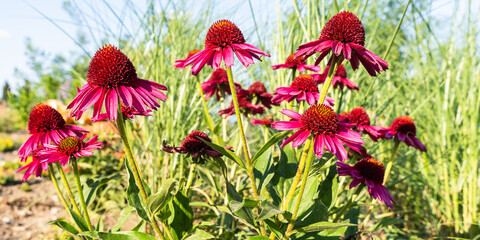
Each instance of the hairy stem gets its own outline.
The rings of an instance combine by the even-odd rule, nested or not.
[[[53,169],[52,171],[53,166],[50,162],[49,166],[48,171],[56,190],[59,197],[61,201],[64,205],[67,211],[68,213],[70,209],[59,187],[53,171]]]
[[[93,227],[92,227],[85,200],[83,194],[83,189],[80,180],[78,168],[77,161],[75,157],[72,157],[71,162],[72,162],[72,166],[74,173],[78,193],[80,201],[83,211],[85,220],[90,231],[93,231]]]
[[[365,185],[363,183],[362,185],[358,187],[352,196],[347,203],[340,211],[337,215],[333,222],[336,223],[337,223],[347,210],[351,207],[353,203],[356,199],[357,197],[363,189]]]
[[[334,56],[331,63],[329,67],[329,71],[325,80],[323,89],[321,93],[320,100],[319,98],[318,104],[323,104],[325,99],[332,80],[337,67],[338,67],[337,61],[337,57]]]
[[[71,190],[70,186],[66,177],[63,170],[62,166],[57,162],[56,161],[56,165],[59,171],[60,175],[61,178],[64,184],[71,202],[76,212],[79,216],[82,216],[82,214],[79,209],[77,203],[76,205],[75,199]]]
[[[195,171],[197,164],[193,164],[193,165],[190,169],[188,178],[187,183],[185,189],[185,195],[188,196],[189,191],[192,184],[195,173]]]

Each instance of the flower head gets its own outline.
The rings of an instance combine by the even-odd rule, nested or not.
[[[294,54],[290,54],[286,60],[285,64],[272,65],[271,68],[274,70],[282,68],[298,69],[302,73],[306,71],[304,70],[309,70],[314,72],[318,72],[322,69],[320,67],[313,65],[307,65],[304,59],[304,57],[295,57]]]
[[[184,67],[193,64],[192,71],[192,75],[197,75],[206,63],[214,69],[217,69],[220,65],[223,58],[226,67],[229,68],[234,65],[234,53],[236,55],[242,64],[246,67],[254,63],[253,58],[261,60],[258,55],[262,55],[270,57],[270,55],[256,47],[246,43],[242,33],[238,27],[229,20],[221,20],[214,23],[207,32],[205,43],[205,49],[197,53],[186,59],[182,67]]]
[[[264,117],[260,119],[257,119],[253,118],[251,122],[254,125],[262,125],[269,126],[274,122],[273,119],[273,114],[271,114],[269,115]]]
[[[289,102],[295,99],[299,102],[302,101],[306,101],[310,105],[318,104],[317,103],[320,97],[318,89],[318,85],[313,78],[309,75],[300,75],[294,79],[289,87],[281,87],[277,88],[273,98],[272,102],[276,103],[280,103],[284,101],[288,101]],[[333,106],[334,102],[334,99],[327,96],[324,102],[327,106]]]
[[[68,137],[63,139],[56,145],[46,145],[44,150],[38,152],[39,159],[42,161],[47,161],[48,163],[59,162],[64,166],[67,164],[71,157],[75,157],[78,158],[84,156],[92,156],[93,152],[90,150],[98,149],[102,149],[102,143],[97,141],[99,136],[95,136],[86,142],[84,142],[86,135],[84,135],[80,138],[76,137]]]
[[[29,116],[28,125],[28,130],[31,135],[19,149],[18,153],[22,161],[25,161],[32,152],[40,146],[52,143],[58,144],[62,139],[68,136],[82,136],[82,134],[88,132],[85,129],[71,125],[66,125],[65,121],[60,113],[52,107],[42,103],[39,103],[33,108]]]
[[[309,108],[301,115],[298,113],[291,110],[284,109],[280,112],[293,119],[290,121],[277,121],[272,124],[272,128],[279,130],[288,130],[299,129],[292,136],[285,140],[281,147],[282,147],[291,142],[292,142],[292,147],[297,147],[303,144],[310,135],[313,139],[314,154],[315,153],[319,159],[322,155],[325,147],[341,161],[343,162],[347,158],[347,152],[343,145],[345,145],[359,152],[362,144],[364,144],[360,134],[354,131],[349,129],[345,123],[339,121],[337,115],[332,108],[322,104],[323,105],[314,105]]]
[[[163,145],[163,151],[171,153],[178,153],[187,154],[192,157],[192,161],[197,164],[203,164],[208,157],[216,158],[224,156],[220,152],[216,151],[201,140],[199,139],[203,139],[204,141],[211,142],[211,140],[204,132],[196,130],[191,133],[185,138],[181,144],[181,147],[168,146],[164,140]]]
[[[249,100],[255,104],[259,104],[260,103],[267,108],[271,108],[271,105],[277,105],[276,103],[272,103],[272,94],[267,92],[265,85],[261,82],[259,81],[255,81],[246,91],[242,91],[240,88],[238,95],[240,97],[245,96],[250,99]]]
[[[138,78],[134,66],[125,54],[116,48],[110,45],[106,45],[97,51],[90,64],[87,76],[88,83],[78,90],[78,93],[74,99],[66,108],[71,109],[70,115],[78,120],[81,116],[89,107],[94,106],[92,121],[99,121],[102,108],[105,102],[106,113],[109,120],[116,121],[117,117],[118,101],[127,107],[132,108],[140,112],[147,112],[147,107],[151,108],[155,110],[160,106],[157,99],[165,101],[167,96],[160,90],[168,90],[165,86],[154,82]]]
[[[187,59],[197,53],[201,51],[196,49],[195,50],[191,50],[188,54],[186,59],[185,59],[176,60],[174,65],[176,69],[177,68],[182,68],[182,69],[186,67],[182,65],[184,64],[186,60]]]
[[[203,92],[205,93],[205,98],[207,99],[214,95],[215,95],[216,99],[219,100],[227,94],[231,94],[226,70],[220,67],[219,66],[212,74],[209,80],[209,81],[204,82],[201,84]],[[239,83],[234,83],[236,87],[241,87]]]
[[[22,177],[22,181],[26,181],[33,173],[36,177],[40,177],[42,173],[42,171],[47,171],[48,169],[48,162],[46,161],[40,161],[40,160],[37,155],[38,151],[42,149],[42,147],[37,148],[39,149],[34,150],[31,154],[31,162],[22,167],[15,171],[18,172],[22,171],[26,169],[24,176]]]
[[[314,64],[317,65],[321,61],[332,51],[333,53],[329,61],[330,63],[333,58],[333,54],[337,57],[340,64],[345,58],[350,62],[354,70],[358,69],[360,61],[370,75],[374,76],[381,71],[388,69],[388,63],[369,51],[364,47],[365,39],[365,31],[362,23],[354,14],[346,11],[343,11],[332,17],[326,24],[322,30],[319,40],[314,41],[301,45],[295,54],[296,57],[304,56],[306,58],[317,52],[321,54]]]
[[[251,100],[248,97],[248,95],[240,95],[239,93],[238,97],[238,101],[240,112],[241,110],[246,117],[249,115],[263,114],[265,112],[265,108],[259,105],[253,104]],[[231,115],[235,113],[234,105],[233,101],[232,101],[229,107],[225,109],[223,109],[218,112],[219,115],[224,115],[224,119]]]
[[[332,80],[331,84],[332,84],[334,89],[339,88],[343,91],[344,86],[351,90],[359,90],[358,85],[354,82],[348,79],[347,78],[346,70],[342,63],[337,68]],[[328,72],[330,68],[331,67],[327,66],[322,74],[312,74],[312,77],[320,84],[324,83],[328,74]]]
[[[375,159],[370,157],[367,157],[362,159],[352,166],[341,162],[336,162],[338,167],[337,171],[340,176],[350,175],[353,179],[352,183],[350,184],[350,188],[356,187],[359,184],[363,182],[368,188],[369,193],[372,198],[378,199],[385,204],[390,208],[395,201],[387,189],[383,186],[384,174],[385,172],[383,164]]]
[[[148,109],[144,112],[137,111],[135,108],[131,107],[127,107],[123,105],[122,104],[121,109],[123,116],[128,118],[133,119],[135,115],[136,116],[152,116],[152,110]],[[107,119],[107,115],[106,113],[102,113],[97,120],[98,121],[104,120]]]
[[[426,148],[416,136],[416,127],[414,122],[412,118],[408,116],[402,116],[395,119],[392,123],[390,127],[380,132],[384,133],[384,137],[388,139],[395,137],[395,141],[396,140],[403,142],[407,145],[418,149],[423,152],[425,152],[428,150]]]
[[[367,113],[363,107],[358,107],[352,110],[353,111],[343,113],[339,115],[340,120],[341,120],[347,123],[354,124],[358,131],[368,134],[373,141],[377,141],[378,139],[383,137],[383,133],[381,131],[386,129],[385,127],[371,126],[370,123],[370,119]]]

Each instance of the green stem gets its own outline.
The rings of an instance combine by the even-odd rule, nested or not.
[[[394,147],[393,147],[390,160],[387,165],[385,169],[384,183],[386,183],[388,179],[394,161],[395,155],[398,149],[400,142],[398,139],[395,139],[394,142]]]
[[[269,139],[269,133],[268,135],[269,131],[269,127],[267,125],[263,125],[264,133],[264,139],[265,143],[267,143]]]
[[[215,127],[212,119],[210,115],[206,101],[203,90],[201,84],[201,82],[198,76],[196,76],[198,90],[201,97],[204,110],[204,114],[206,118],[208,127],[209,127],[212,133],[213,134],[217,144],[220,144],[220,142],[216,133],[215,132]]]
[[[253,193],[255,201],[259,199],[257,189],[253,172],[253,168],[249,154],[249,151],[246,139],[242,122],[242,119],[239,108],[238,100],[234,83],[231,68],[227,66],[227,74],[233,102],[238,124],[243,146],[245,157],[247,168],[247,172],[250,179]],[[264,237],[266,235],[266,231],[263,222],[264,221],[260,221],[260,225],[261,233]]]
[[[147,199],[147,195],[144,186],[143,186],[138,166],[134,158],[127,136],[123,118],[123,114],[119,108],[118,112],[117,127],[119,131],[125,150],[127,158],[128,163],[132,171],[134,176],[135,182],[140,191],[140,195],[145,203]],[[165,239],[161,232],[157,222],[152,214],[148,213],[148,216],[153,226],[155,231],[161,240]],[[168,228],[165,226],[164,228],[167,233],[169,233]],[[170,233],[169,236],[172,240],[173,238]]]
[[[185,189],[185,195],[188,196],[189,191],[192,184],[195,173],[195,171],[197,164],[194,163],[192,167],[190,169],[188,178],[187,183]]]
[[[307,180],[308,178],[309,172],[313,157],[314,147],[310,145],[309,149],[305,167],[305,170],[303,174],[302,181],[299,193],[298,192],[298,197],[294,210],[292,217],[289,223],[286,231],[284,237],[285,240],[289,237],[290,233],[293,229],[296,219],[301,201],[306,185]],[[313,137],[311,135],[309,138],[311,143],[312,142],[311,138]]]
[[[58,183],[54,175],[54,173],[52,169],[53,167],[53,166],[50,162],[49,166],[48,171],[49,169],[49,174],[51,178],[56,190],[59,197],[61,201],[64,205],[68,213],[70,210],[70,209],[64,197],[59,188]]]
[[[344,93],[343,89],[340,89],[341,93],[340,94],[340,98],[338,103],[337,112],[337,113],[341,113],[340,112],[342,105],[343,101]]]
[[[292,67],[292,77],[291,82],[293,82],[293,80],[294,80],[296,76],[295,77],[296,73],[296,69],[297,70],[295,66],[293,69]]]
[[[317,104],[323,104],[325,99],[332,80],[337,67],[338,67],[337,61],[337,57],[335,56],[333,56],[332,61],[329,67],[329,72],[328,72],[326,80],[325,79],[323,90],[322,90],[320,98]]]
[[[353,203],[356,199],[356,198],[360,193],[363,189],[365,185],[363,183],[362,185],[358,187],[352,196],[347,203],[340,211],[337,215],[333,222],[336,223],[337,223],[347,210],[351,207]]]
[[[226,140],[227,138],[227,119],[222,117],[222,131],[223,139]],[[221,104],[220,105],[221,109],[225,109],[225,104],[224,102],[225,98],[223,97],[222,96],[220,100]]]
[[[312,139],[308,138],[305,143],[304,149],[303,149],[301,158],[298,166],[296,176],[295,174],[294,180],[287,195],[284,202],[283,202],[281,210],[285,212],[287,208],[289,203],[294,196],[294,194],[300,181],[300,178],[303,172],[303,171],[307,157],[309,150],[311,147],[311,140]]]
[[[79,209],[77,205],[69,184],[67,179],[63,171],[63,169],[59,162],[56,162],[56,165],[59,171],[60,175],[61,178],[65,186],[71,202],[76,212],[79,216],[82,216],[82,214]]]
[[[92,227],[85,200],[83,194],[83,189],[81,184],[78,170],[77,161],[75,157],[72,157],[71,159],[73,171],[74,171],[75,181],[76,181],[77,189],[80,201],[83,211],[85,220],[87,223],[88,229],[91,231],[93,231],[93,227]]]

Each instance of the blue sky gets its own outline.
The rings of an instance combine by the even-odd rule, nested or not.
[[[81,30],[88,33],[87,26],[79,25],[72,21],[66,11],[62,9],[62,0],[49,0],[35,1],[31,0],[19,1],[0,0],[1,4],[0,13],[0,87],[7,80],[14,90],[23,84],[21,80],[14,76],[14,69],[17,68],[28,73],[26,50],[26,38],[30,37],[34,46],[47,52],[53,54],[62,52],[67,53],[73,51],[80,52],[79,47],[60,29],[42,15],[48,16],[65,31],[74,37]],[[247,22],[242,24],[252,24],[248,1],[240,0],[216,1],[214,12],[220,17],[227,17],[237,22]],[[292,1],[282,1],[252,0],[256,14],[257,21],[261,22],[276,18],[277,4],[288,5]],[[85,17],[90,19],[94,14],[88,9],[96,9],[98,14],[104,14],[103,20],[111,18],[111,29],[120,29],[118,22],[102,1],[89,0],[91,1],[71,1],[76,4],[83,5],[86,13]],[[435,0],[433,3],[434,15],[440,19],[451,19],[455,0]],[[115,11],[122,12],[125,1],[121,0],[107,1]],[[135,22],[126,19],[127,28],[135,29]],[[222,12],[226,9],[236,9],[232,17]],[[134,1],[140,9],[145,9],[145,1]],[[92,44],[88,50],[92,55],[99,45]],[[474,12],[478,13],[478,8],[480,1],[474,0]],[[460,0],[462,11],[465,7],[468,0]],[[201,0],[194,3],[201,4],[209,0]],[[101,36],[101,30],[92,35]],[[192,6],[192,10],[199,8]],[[38,13],[34,8],[38,9]]]

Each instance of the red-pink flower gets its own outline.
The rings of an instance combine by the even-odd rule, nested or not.
[[[176,69],[177,68],[183,68],[181,69],[185,68],[184,64],[187,59],[197,53],[201,51],[196,49],[195,50],[191,50],[188,54],[186,59],[184,59],[176,60],[174,65]]]
[[[80,136],[88,131],[79,127],[71,125],[66,125],[65,121],[59,112],[46,104],[40,103],[33,108],[29,116],[28,125],[28,130],[31,135],[21,147],[18,152],[21,161],[25,161],[32,152],[40,146],[52,143],[58,144],[63,138],[70,136]]]
[[[168,146],[164,140],[163,145],[163,151],[171,153],[178,153],[187,154],[192,157],[192,162],[203,164],[208,157],[216,158],[224,156],[220,152],[216,151],[199,139],[202,139],[208,142],[211,142],[211,140],[205,133],[201,131],[195,130],[186,137],[181,144],[181,147]]]
[[[257,119],[253,118],[251,122],[254,125],[262,125],[269,126],[274,122],[273,119],[273,114],[271,114],[267,116],[260,119]]]
[[[97,141],[98,137],[99,136],[95,136],[86,142],[84,142],[85,134],[81,138],[75,137],[68,137],[62,140],[59,144],[55,145],[45,145],[45,149],[38,152],[38,156],[41,161],[47,161],[48,163],[59,162],[64,166],[67,164],[71,157],[75,157],[78,158],[84,156],[92,156],[93,152],[90,150],[101,149],[102,147],[102,143]]]
[[[304,70],[309,70],[314,72],[318,72],[322,69],[320,67],[313,65],[307,65],[303,57],[295,57],[294,54],[290,54],[292,55],[289,55],[285,63],[285,64],[272,65],[271,68],[274,70],[282,68],[298,69],[302,73],[306,71]]]
[[[423,152],[427,151],[426,147],[422,144],[420,140],[416,138],[416,127],[414,122],[412,118],[408,116],[402,116],[395,119],[392,123],[390,127],[380,132],[384,133],[384,137],[388,139],[395,137],[395,141],[396,140],[403,142],[407,145],[418,149]]]
[[[347,78],[346,70],[342,63],[337,68],[332,80],[331,84],[332,84],[334,89],[338,88],[339,87],[342,91],[345,85],[349,90],[359,90],[358,85],[352,81],[348,79]],[[322,74],[312,74],[312,76],[319,84],[323,84],[325,81],[330,67],[328,66],[327,66]]]
[[[220,20],[213,24],[208,31],[205,42],[205,49],[186,59],[183,65],[183,67],[193,64],[192,71],[192,75],[197,75],[203,67],[206,64],[210,66],[215,70],[219,67],[223,59],[227,68],[229,68],[234,65],[234,53],[242,64],[246,67],[254,63],[253,58],[261,60],[258,55],[262,55],[270,57],[270,55],[256,47],[246,43],[242,33],[238,27],[230,21],[226,20]]]
[[[272,94],[267,92],[266,88],[262,82],[258,81],[252,83],[246,91],[240,88],[237,92],[239,97],[245,96],[249,98],[254,104],[258,104],[260,103],[267,108],[271,108],[271,105],[277,105],[275,106],[279,105],[275,103],[272,103]]]
[[[251,115],[262,114],[266,111],[265,110],[263,106],[253,104],[246,94],[241,96],[238,96],[238,102],[240,111],[242,111],[245,116]],[[218,113],[220,115],[224,115],[224,119],[230,116],[231,115],[235,114],[234,104],[233,101],[232,101],[229,107],[225,109],[220,110]]]
[[[216,99],[219,100],[227,94],[231,95],[230,86],[229,88],[228,78],[226,70],[220,67],[219,66],[212,74],[209,80],[210,81],[203,82],[201,85],[206,99],[210,98],[211,96],[215,95]],[[241,85],[237,83],[234,83],[237,88],[240,87],[241,89]]]
[[[124,117],[127,117],[133,120],[134,116],[152,116],[152,110],[148,109],[144,112],[137,111],[137,110],[131,107],[127,107],[122,105],[121,108],[122,113]],[[97,120],[98,121],[104,120],[107,119],[107,115],[106,113],[102,113]]]
[[[370,126],[370,119],[367,113],[363,107],[358,107],[349,112],[345,112],[339,115],[339,119],[344,122],[354,124],[358,131],[368,134],[372,140],[376,142],[378,139],[383,137],[383,133],[380,131],[388,129],[384,127],[374,126]]]
[[[353,179],[352,183],[350,184],[350,188],[356,187],[358,185],[363,182],[368,188],[369,193],[372,198],[377,199],[391,208],[395,201],[387,189],[383,186],[384,174],[385,172],[383,164],[371,157],[367,157],[362,159],[352,166],[341,162],[336,162],[338,167],[337,171],[340,176],[344,176],[347,175],[352,177]]]
[[[288,109],[284,109],[280,112],[289,117],[292,118],[291,121],[277,121],[272,124],[272,128],[279,130],[288,130],[299,129],[292,136],[285,140],[281,146],[282,147],[291,142],[292,142],[292,147],[297,147],[303,144],[309,136],[313,136],[313,142],[314,152],[319,159],[322,155],[325,147],[342,162],[347,159],[347,152],[343,145],[345,145],[359,152],[364,143],[359,133],[349,129],[350,125],[344,123],[339,121],[337,115],[331,108],[325,105],[314,105],[309,108],[301,115],[298,113]]]
[[[154,82],[138,78],[134,66],[125,54],[116,48],[110,45],[106,45],[97,51],[90,64],[87,76],[88,83],[81,88],[72,102],[68,105],[67,109],[72,109],[70,115],[78,120],[81,116],[89,107],[94,106],[92,121],[96,121],[100,120],[101,110],[105,102],[106,113],[109,120],[116,121],[119,101],[126,107],[133,108],[140,112],[147,112],[147,107],[156,110],[160,105],[157,99],[165,101],[167,96],[161,90],[167,90],[167,87]]]
[[[389,68],[387,62],[369,51],[364,47],[365,39],[365,30],[360,20],[352,13],[344,11],[332,17],[326,24],[321,33],[319,40],[314,41],[301,45],[295,54],[295,57],[299,57],[303,56],[306,58],[316,53],[321,53],[314,65],[318,65],[332,50],[333,53],[330,58],[329,63],[332,61],[334,53],[339,59],[339,64],[345,59],[349,60],[354,70],[358,69],[360,61],[371,76],[376,76],[377,72],[383,71]]]
[[[280,103],[284,101],[288,101],[289,102],[295,99],[298,101],[296,102],[306,101],[310,105],[318,104],[317,103],[320,98],[320,94],[318,90],[318,85],[313,78],[309,75],[300,75],[294,79],[289,87],[281,87],[277,88],[273,98],[272,102],[276,103]],[[324,104],[328,106],[333,106],[334,102],[333,98],[327,96],[325,99]]]
[[[34,173],[36,177],[40,177],[42,173],[42,171],[47,171],[48,169],[48,162],[46,161],[40,161],[37,154],[40,149],[41,151],[41,147],[32,152],[31,155],[32,159],[31,162],[22,167],[15,171],[17,172],[17,173],[26,169],[26,171],[22,179],[24,182]]]

